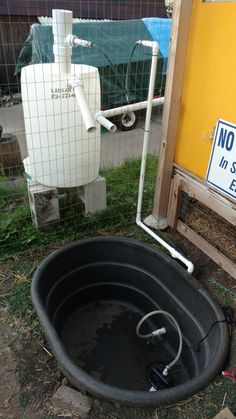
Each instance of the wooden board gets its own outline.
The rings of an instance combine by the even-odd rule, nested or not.
[[[182,222],[183,221],[177,220],[177,231],[181,233],[185,237],[189,240],[209,257],[214,261],[224,270],[236,280],[236,265],[225,256],[219,251],[189,227]]]
[[[181,186],[182,179],[180,175],[175,175],[172,180],[171,187],[170,196],[170,200],[167,218],[167,222],[170,227],[175,229],[177,224],[177,221],[181,204],[182,199]]]
[[[166,219],[167,215],[168,204],[172,173],[175,148],[180,108],[180,103],[187,47],[192,8],[192,0],[175,0],[174,5],[173,20],[168,63],[166,89],[165,94],[165,100],[163,114],[160,149],[158,161],[158,166],[155,195],[154,200],[153,215],[157,220]]]
[[[5,136],[1,137],[0,140],[0,166],[3,171],[7,176],[9,174],[7,170],[16,169],[22,166],[22,163],[20,150],[18,142],[16,136],[15,136],[11,134],[5,134]]]
[[[0,82],[5,94],[10,94],[11,91],[20,91],[20,79],[14,75],[16,62],[22,47],[29,34],[31,24],[36,21],[36,17],[20,16],[7,16],[0,16]]]
[[[187,193],[191,197],[197,200],[223,218],[231,224],[236,226],[236,202],[224,196],[217,191],[213,189],[205,182],[196,176],[187,171],[180,168],[175,168],[174,180],[176,178],[178,181],[179,189]],[[169,211],[172,209],[170,207]]]

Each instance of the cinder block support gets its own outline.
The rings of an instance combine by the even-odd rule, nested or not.
[[[27,184],[29,200],[30,207],[32,219],[33,222],[37,228],[46,227],[53,223],[59,221],[60,217],[59,206],[58,193],[57,189],[45,186],[38,183],[32,183],[28,182]]]
[[[106,178],[102,177],[99,175],[96,180],[88,184],[81,187],[80,188],[79,195],[85,206],[85,214],[87,215],[92,214],[96,214],[95,213],[106,209]]]

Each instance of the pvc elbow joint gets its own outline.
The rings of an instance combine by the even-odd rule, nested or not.
[[[187,259],[183,256],[182,256],[180,252],[176,251],[173,247],[170,252],[172,257],[175,259],[177,259],[184,263],[187,267],[187,271],[190,273],[193,273],[194,270],[194,266],[192,262]]]
[[[168,366],[166,366],[162,373],[164,375],[162,376],[167,376],[169,372],[169,370]]]
[[[140,40],[136,42],[137,44],[142,45],[146,47],[148,47],[152,49],[152,55],[158,55],[159,49],[159,45],[156,41]]]

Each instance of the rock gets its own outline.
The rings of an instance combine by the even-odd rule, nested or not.
[[[22,98],[21,93],[14,93],[12,96],[13,104],[17,104],[22,102]]]
[[[72,414],[79,415],[81,419],[87,418],[90,411],[92,407],[92,400],[86,396],[79,392],[67,386],[63,385],[58,388],[56,392],[53,396],[53,403],[55,407],[68,411]]]
[[[62,374],[60,370],[59,369],[55,371],[55,377],[59,380],[62,378]],[[62,383],[63,385],[63,382]]]
[[[100,406],[100,401],[98,399],[94,399],[93,404],[95,408],[96,406],[96,408]]]
[[[230,410],[227,407],[225,408],[218,413],[213,419],[235,419],[235,417]]]
[[[67,386],[68,384],[68,379],[65,377],[64,377],[61,382],[61,383],[63,386]]]

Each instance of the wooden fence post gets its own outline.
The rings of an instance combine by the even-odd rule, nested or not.
[[[177,134],[181,99],[183,79],[188,42],[188,38],[192,9],[192,0],[174,0],[173,20],[170,47],[167,74],[167,81],[166,86],[162,125],[160,151],[158,161],[158,167],[154,200],[154,204],[152,218],[154,218],[153,226],[160,228],[167,226],[167,213],[172,173],[176,138]]]

